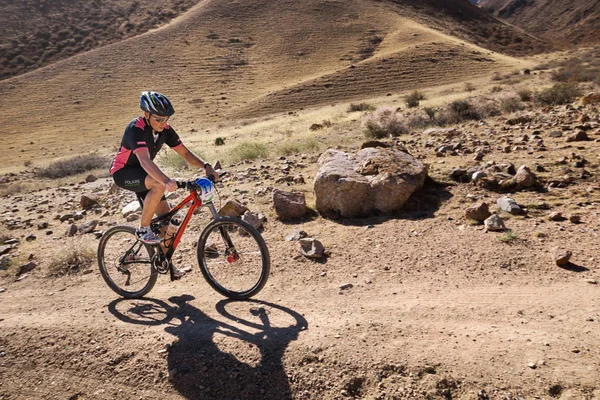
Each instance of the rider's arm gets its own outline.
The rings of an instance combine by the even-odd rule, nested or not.
[[[187,163],[195,166],[201,168],[205,169],[207,175],[213,175],[218,180],[219,175],[213,168],[211,165],[204,161],[198,156],[193,152],[187,148],[184,144],[178,146],[173,148]]]
[[[163,182],[167,187],[167,191],[173,191],[177,189],[176,182],[172,180],[162,172],[156,164],[151,160],[149,152],[147,148],[143,148],[136,150],[135,155],[137,156],[141,166],[152,178],[159,182]]]

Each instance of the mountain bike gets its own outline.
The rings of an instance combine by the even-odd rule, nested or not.
[[[151,220],[150,228],[157,234],[163,233],[163,240],[160,244],[150,245],[139,241],[135,235],[135,228],[130,226],[117,226],[109,228],[103,235],[98,246],[98,262],[101,275],[110,288],[124,298],[140,298],[147,294],[154,286],[157,280],[158,274],[169,274],[171,279],[175,281],[174,268],[171,259],[196,209],[206,206],[210,211],[212,219],[201,231],[197,244],[197,257],[199,266],[204,278],[215,291],[231,299],[238,300],[247,299],[259,293],[266,283],[270,272],[270,258],[268,248],[261,234],[250,224],[238,218],[219,215],[213,203],[215,192],[214,184],[211,179],[201,178],[196,180],[178,182],[178,189],[188,189],[189,195],[169,212]],[[172,235],[164,232],[170,223],[176,222],[180,218],[178,227]],[[186,206],[189,207],[184,217],[180,217],[179,211]]]

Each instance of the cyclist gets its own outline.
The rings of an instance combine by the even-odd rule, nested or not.
[[[153,91],[143,91],[140,97],[140,105],[143,115],[131,121],[125,130],[118,153],[113,160],[110,171],[116,185],[124,189],[134,191],[143,206],[139,227],[136,231],[136,235],[139,240],[148,244],[158,244],[162,241],[161,237],[153,232],[149,227],[153,214],[161,215],[170,211],[170,207],[164,196],[165,191],[173,192],[177,189],[177,182],[169,177],[152,161],[165,143],[174,150],[189,164],[204,169],[207,175],[212,175],[216,180],[219,176],[212,166],[191,151],[183,144],[175,131],[168,123],[169,118],[176,112],[166,95]]]

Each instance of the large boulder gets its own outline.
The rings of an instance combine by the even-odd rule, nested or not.
[[[402,208],[408,200],[411,194],[423,186],[427,173],[427,167],[407,153],[397,150],[378,147],[376,148],[364,148],[354,155],[331,149],[322,154],[318,161],[321,166],[314,181],[314,189],[316,200],[316,209],[323,214],[336,214],[343,217],[363,217],[378,213],[392,213]]]

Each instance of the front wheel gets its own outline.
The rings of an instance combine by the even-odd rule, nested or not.
[[[204,277],[214,290],[227,297],[236,300],[244,300],[256,295],[266,284],[270,270],[270,259],[268,249],[264,240],[258,231],[251,225],[239,219],[231,217],[223,217],[208,224],[202,232],[198,241],[197,252],[200,269]]]
[[[109,287],[118,294],[126,298],[140,298],[149,292],[154,286],[157,280],[157,272],[151,262],[155,250],[151,246],[138,241],[135,235],[135,228],[128,226],[116,226],[107,230],[101,238],[98,249],[98,261],[100,273]]]

